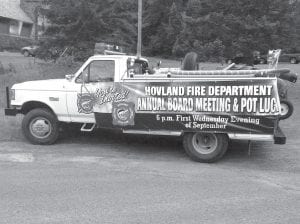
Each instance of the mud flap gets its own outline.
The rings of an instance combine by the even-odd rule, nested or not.
[[[279,126],[277,126],[277,127],[274,131],[274,144],[286,144],[286,137],[285,135]]]

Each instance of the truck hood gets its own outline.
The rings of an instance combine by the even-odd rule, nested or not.
[[[29,81],[25,82],[16,84],[12,86],[12,89],[21,90],[41,90],[56,91],[60,91],[64,89],[65,84],[66,80],[64,79],[51,79],[47,80]]]

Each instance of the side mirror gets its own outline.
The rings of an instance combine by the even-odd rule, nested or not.
[[[65,79],[69,81],[71,81],[73,79],[74,75],[72,74],[67,74],[66,76],[65,74]]]
[[[82,73],[81,71],[81,73],[76,80],[76,83],[83,83],[83,84],[88,82],[89,81],[88,76],[88,74],[87,73],[83,71]]]

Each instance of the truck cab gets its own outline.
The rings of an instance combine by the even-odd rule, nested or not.
[[[18,113],[27,114],[30,110],[38,108],[46,108],[55,114],[59,122],[93,123],[95,123],[95,119],[93,113],[93,104],[94,102],[93,95],[97,89],[101,88],[101,86],[111,83],[118,82],[122,79],[131,76],[129,74],[146,72],[148,65],[148,61],[143,58],[138,59],[133,56],[105,55],[97,55],[89,58],[78,70],[75,74],[70,75],[66,75],[65,79],[57,79],[30,81],[13,85],[11,89],[11,98],[10,107],[5,110],[6,115],[14,115]],[[130,71],[128,68],[131,62],[132,63]]]

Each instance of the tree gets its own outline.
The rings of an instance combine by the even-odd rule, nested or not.
[[[291,16],[292,6],[288,0],[229,0],[189,0],[183,18],[184,28],[179,35],[179,39],[177,49],[179,49],[179,53],[183,53],[185,48],[187,52],[192,48],[196,48],[201,49],[205,46],[212,45],[215,43],[224,45],[224,55],[233,57],[233,54],[240,53],[246,55],[251,55],[254,50],[266,52],[269,48],[287,48],[290,43],[289,37],[290,33],[290,28],[293,20]]]
[[[196,51],[202,60],[216,60],[224,56],[231,57],[237,54],[252,55],[252,51],[260,51],[264,53],[269,49],[280,48],[294,51],[299,45],[300,30],[299,25],[300,11],[299,0],[175,0],[144,0],[143,19],[143,54],[170,57],[182,57],[189,51]],[[125,46],[132,52],[136,52],[137,32],[137,0],[48,0],[49,6],[45,13],[49,20],[51,25],[46,31],[46,35],[50,37],[44,44],[62,49],[69,47],[72,52],[89,56],[96,42],[105,42]]]
[[[292,11],[293,22],[290,26],[291,38],[290,44],[291,43],[290,47],[290,51],[293,53],[300,52],[300,2],[299,0],[295,0],[290,4],[292,4],[293,12]]]
[[[173,53],[173,48],[178,38],[178,34],[182,28],[182,13],[186,4],[187,0],[167,0],[163,1],[159,0],[148,0],[143,2],[145,2],[143,24],[143,44],[145,48],[145,53],[152,55],[158,55],[170,57]]]
[[[129,49],[132,50],[136,40],[136,24],[137,20],[136,11],[137,5],[133,2],[129,0],[74,0],[48,0],[49,8],[43,11],[51,24],[46,31],[45,34],[48,38],[43,42],[43,46],[47,49],[53,47],[61,49],[67,48],[78,58],[83,59],[91,55],[96,42],[102,42],[115,44],[125,46]]]
[[[147,1],[144,1],[143,24],[143,35],[142,39],[145,50],[143,51],[147,54],[155,55],[159,54],[162,55],[166,53],[165,44],[166,28],[168,21],[168,17],[167,12],[169,7],[171,6],[172,2],[171,0],[162,1],[156,0],[151,0]]]
[[[152,55],[175,55],[181,57],[190,50],[197,51],[204,59],[223,56],[231,57],[235,54],[242,54],[250,56],[256,50],[264,52],[272,48],[281,48],[288,49],[291,45],[291,35],[293,30],[292,25],[294,20],[291,13],[294,7],[289,0],[216,0],[165,1],[160,3],[156,0],[151,0],[146,10],[144,41],[145,46]],[[174,25],[173,20],[179,25],[172,28]],[[217,53],[218,51],[218,55],[208,55]]]

